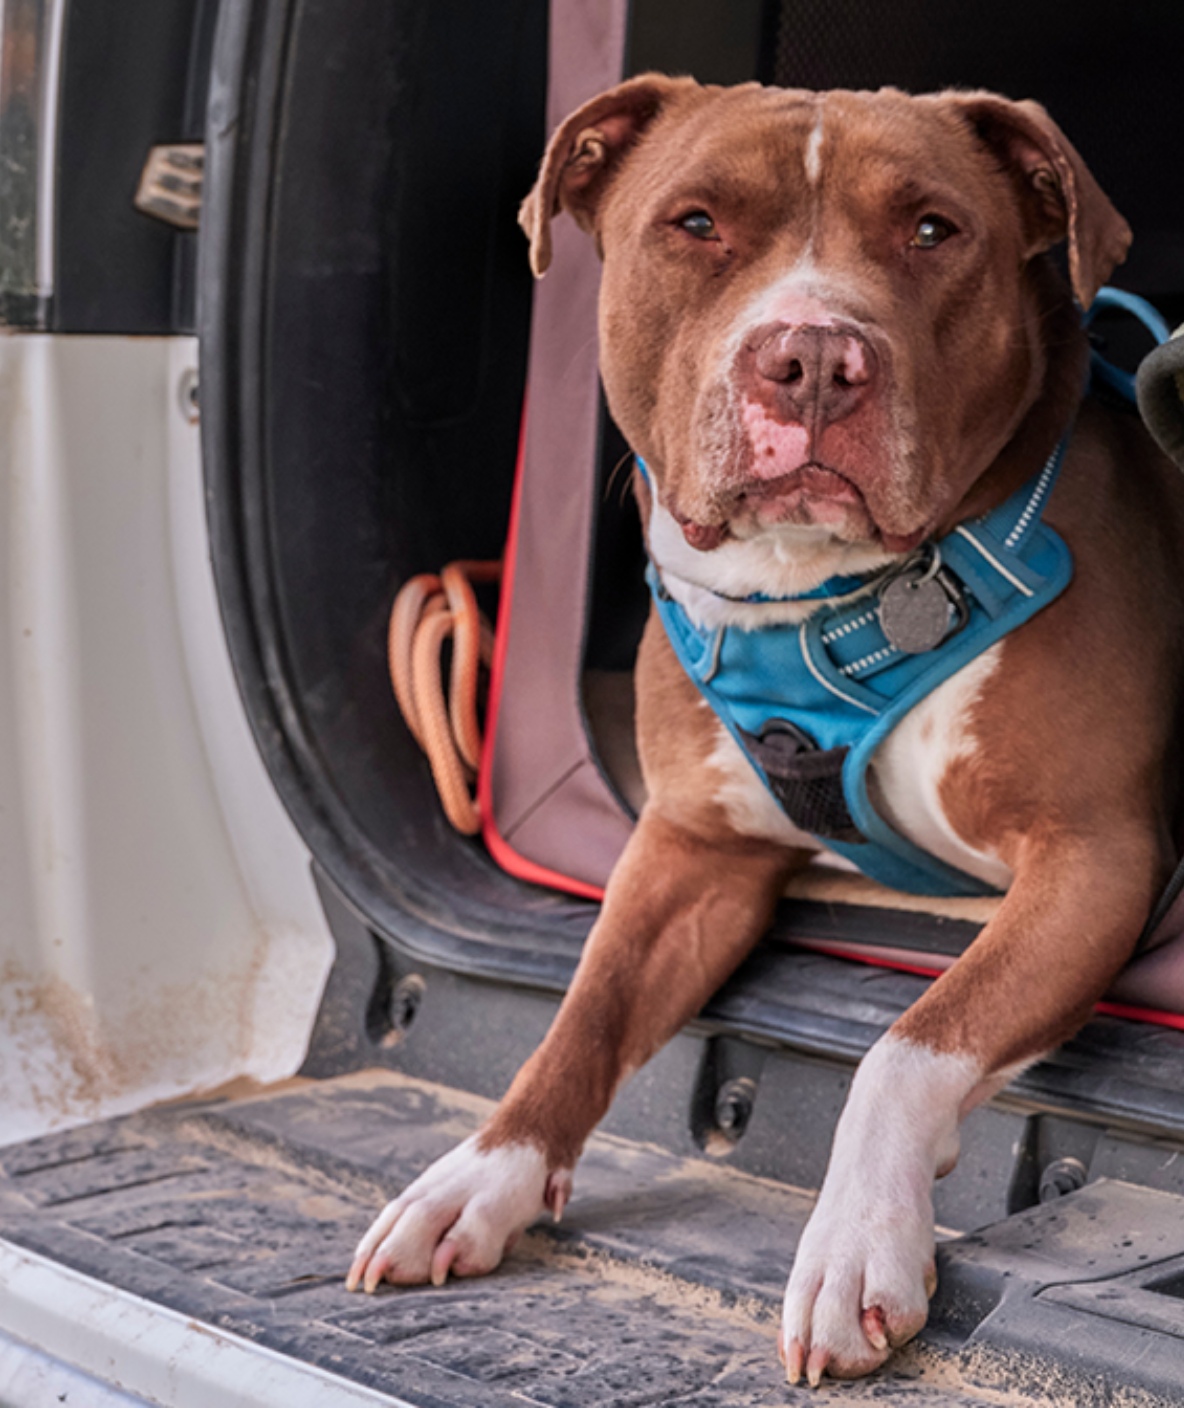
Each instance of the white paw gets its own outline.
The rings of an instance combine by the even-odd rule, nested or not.
[[[824,1371],[837,1378],[858,1377],[882,1365],[893,1349],[909,1340],[924,1326],[935,1281],[932,1217],[927,1208],[890,1207],[875,1211],[857,1199],[845,1208],[826,1209],[820,1204],[802,1236],[785,1295],[780,1351],[790,1383],[796,1383],[804,1372],[812,1386],[817,1386]]]
[[[834,1377],[856,1377],[874,1370],[924,1326],[935,1281],[932,1188],[934,1176],[953,1167],[957,1157],[959,1111],[981,1075],[969,1058],[932,1051],[888,1034],[873,1046],[859,1068],[837,1128],[830,1164],[818,1202],[800,1241],[785,1297],[780,1352],[791,1384],[804,1373],[813,1387],[825,1372]]]
[[[480,1136],[475,1134],[429,1167],[401,1195],[386,1206],[359,1243],[345,1284],[352,1291],[361,1284],[369,1294],[384,1279],[396,1284],[443,1284],[450,1272],[457,1276],[475,1276],[493,1271],[524,1229],[549,1207],[557,1221],[570,1192],[572,1175],[565,1171],[549,1174],[543,1153],[531,1144],[514,1144],[483,1151],[478,1146]]]

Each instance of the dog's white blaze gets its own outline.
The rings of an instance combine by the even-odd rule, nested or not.
[[[772,280],[739,311],[732,332],[723,348],[724,356],[734,355],[754,328],[776,321],[795,327],[831,328],[840,325],[859,329],[865,321],[866,295],[858,282],[818,264],[812,240],[788,269]]]
[[[941,806],[937,789],[949,765],[959,758],[973,756],[977,746],[967,727],[969,713],[985,684],[999,666],[1005,643],[998,642],[938,687],[903,718],[876,753],[870,769],[870,794],[876,807],[892,826],[923,850],[1003,890],[1012,880],[1011,869],[995,855],[969,847],[954,831]]]
[[[804,161],[806,178],[812,187],[817,187],[822,171],[821,152],[823,137],[823,110],[820,103],[815,122],[806,144]]]
[[[887,1356],[869,1346],[860,1324],[862,1309],[878,1305],[892,1308],[915,1330],[924,1321],[927,1304],[926,1280],[934,1250],[931,1186],[937,1173],[947,1171],[957,1159],[959,1115],[983,1077],[980,1065],[965,1055],[938,1052],[887,1034],[871,1048],[858,1069],[837,1128],[827,1174],[814,1211],[800,1241],[785,1296],[782,1335],[785,1347],[795,1338],[808,1348],[825,1350],[841,1364],[862,1373]]]

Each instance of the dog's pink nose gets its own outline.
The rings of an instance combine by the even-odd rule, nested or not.
[[[849,416],[872,393],[878,374],[877,356],[868,341],[855,330],[842,325],[790,326],[779,324],[759,329],[745,344],[740,373],[748,392],[768,405],[776,416],[816,429]]]

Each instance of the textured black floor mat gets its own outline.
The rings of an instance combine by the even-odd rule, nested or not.
[[[351,1297],[341,1284],[352,1246],[382,1202],[477,1123],[489,1106],[475,1097],[386,1072],[366,1072],[235,1102],[167,1107],[0,1150],[0,1238],[185,1316],[415,1405],[575,1408],[661,1404],[715,1408],[834,1401],[962,1405],[1035,1401],[1050,1369],[1065,1369],[1055,1387],[1074,1382],[1073,1337],[1088,1323],[1111,1362],[1161,1359],[1158,1384],[1178,1347],[1171,1274],[1155,1273],[1169,1290],[1146,1289],[1153,1269],[1184,1255],[1184,1199],[1118,1184],[1091,1185],[1078,1194],[947,1246],[933,1334],[868,1381],[810,1392],[786,1388],[776,1358],[776,1328],[786,1268],[811,1201],[808,1194],[701,1159],[682,1159],[647,1145],[599,1135],[589,1145],[563,1226],[531,1231],[494,1277]],[[1157,1309],[1161,1323],[1135,1332],[1093,1283],[1104,1276]],[[1043,1342],[1032,1326],[1055,1324],[1059,1358],[1032,1371]],[[1146,1246],[1122,1229],[1143,1217]],[[1096,1229],[1100,1260],[1083,1263]],[[1090,1369],[1097,1355],[1082,1352],[1075,1360]],[[1131,1403],[1156,1401],[1135,1389]]]

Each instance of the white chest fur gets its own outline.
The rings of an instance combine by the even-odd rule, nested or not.
[[[952,676],[909,712],[876,753],[870,772],[869,794],[878,810],[895,828],[920,848],[1000,889],[1006,889],[1012,878],[1011,870],[996,857],[971,848],[954,832],[941,805],[937,790],[949,766],[957,759],[973,756],[978,745],[968,727],[969,714],[984,685],[998,667],[1005,644],[1001,640]]]

